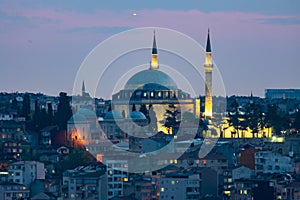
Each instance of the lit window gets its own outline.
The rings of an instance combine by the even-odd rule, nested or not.
[[[158,97],[161,97],[161,92],[158,92]]]
[[[177,164],[178,161],[176,160],[174,160],[174,164]]]
[[[164,192],[165,191],[164,188],[161,188],[161,192]]]
[[[230,195],[230,191],[224,191],[224,194],[229,195]]]
[[[126,176],[123,180],[124,182],[128,182],[128,178]]]
[[[175,183],[175,181],[171,181],[171,184],[174,185]]]

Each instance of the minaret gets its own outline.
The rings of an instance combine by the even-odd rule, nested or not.
[[[210,39],[209,30],[208,28],[207,44],[206,45],[206,55],[204,67],[205,73],[205,112],[204,114],[206,119],[211,119],[212,117],[212,74],[213,68],[212,55]]]
[[[85,88],[85,84],[83,80],[82,85],[82,96],[85,96],[86,92]]]
[[[153,45],[152,50],[152,57],[150,67],[150,69],[155,70],[159,69],[158,62],[158,53],[157,48],[155,34],[155,30],[154,33]]]

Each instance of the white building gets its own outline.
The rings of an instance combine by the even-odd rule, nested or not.
[[[164,200],[176,200],[189,199],[193,200],[199,199],[201,190],[201,182],[200,175],[196,173],[190,173],[186,172],[186,173],[175,172],[174,174],[170,174],[165,177],[161,178],[159,181],[159,187],[158,189],[159,199]]]
[[[127,160],[115,159],[108,159],[110,160],[105,160],[105,162],[107,166],[107,172],[108,182],[107,180],[108,186],[108,199],[110,199],[116,196],[120,196],[124,195],[123,191],[124,185],[123,183],[127,181],[128,181],[128,162]]]
[[[255,170],[256,174],[261,173],[285,173],[294,172],[294,168],[293,163],[291,158],[287,156],[284,156],[278,153],[267,151],[263,151],[265,152],[256,152],[255,155]]]
[[[44,164],[40,162],[34,161],[17,161],[19,162],[12,163],[9,170],[9,175],[8,179],[11,183],[12,182],[20,184],[24,184],[27,187],[29,187],[32,182],[37,179],[41,179],[44,180],[45,178],[45,171]]]

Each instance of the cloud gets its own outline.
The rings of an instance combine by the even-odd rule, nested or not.
[[[107,27],[99,26],[100,27],[95,26],[93,27],[77,27],[69,29],[64,30],[63,32],[70,33],[88,32],[102,33],[107,34],[114,34],[131,29],[134,27],[124,26]]]
[[[291,16],[286,16],[288,17],[282,16],[284,17],[278,17],[266,18],[262,18],[256,19],[257,22],[263,24],[273,24],[289,26],[290,25],[299,25],[300,23],[300,18],[295,17]]]

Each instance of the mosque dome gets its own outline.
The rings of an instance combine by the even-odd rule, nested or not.
[[[81,115],[87,118],[88,119],[96,119],[96,113],[89,109],[83,108],[80,109],[75,113]]]
[[[87,120],[85,116],[81,114],[77,113],[73,115],[69,120],[70,123],[78,123],[87,122]]]
[[[141,112],[138,111],[134,111],[129,114],[129,118],[131,118],[133,120],[146,120],[147,119],[145,115]]]
[[[110,120],[119,119],[123,119],[124,118],[120,112],[115,110],[112,110],[107,113],[106,114],[104,118],[105,119]]]
[[[131,77],[128,81],[125,86],[125,89],[129,90],[133,90],[140,89],[146,86],[150,89],[159,89],[156,87],[163,87],[165,91],[165,89],[172,90],[176,90],[177,86],[173,79],[170,77],[165,73],[161,71],[157,70],[147,69],[149,70],[144,70],[137,73]],[[149,88],[150,86],[154,87],[156,88]]]

